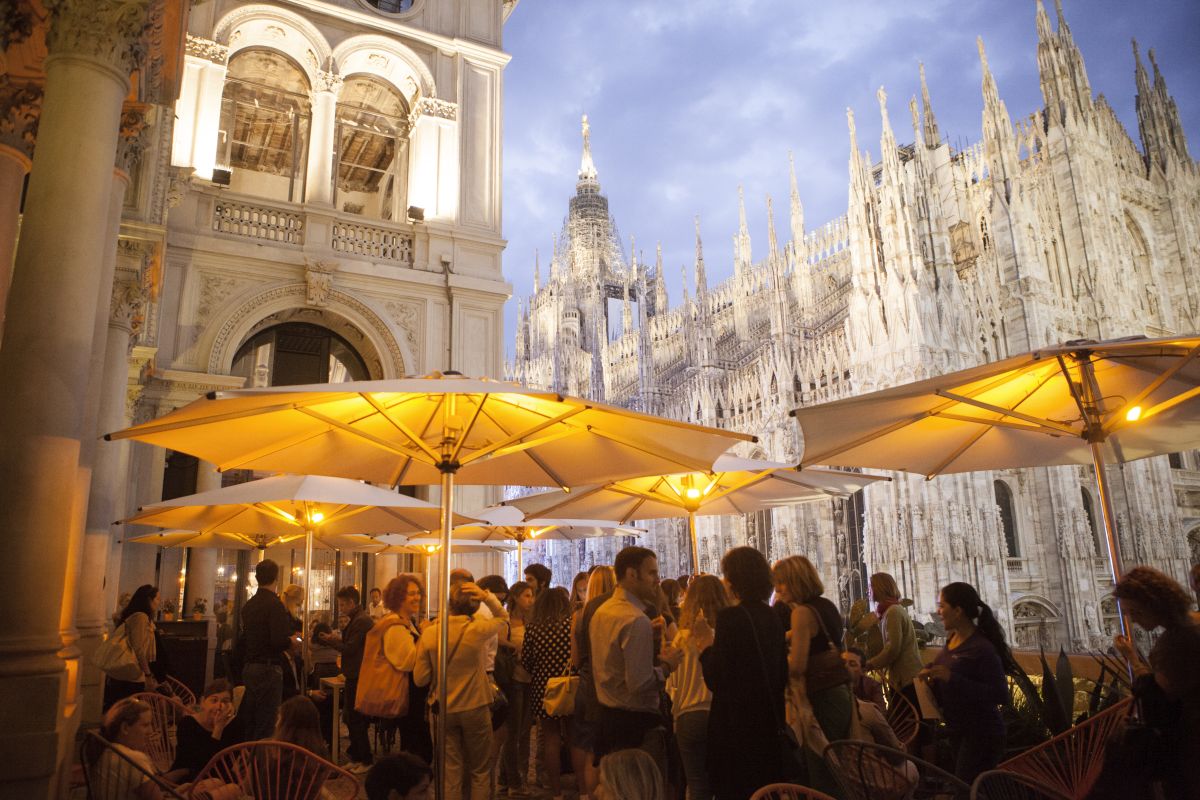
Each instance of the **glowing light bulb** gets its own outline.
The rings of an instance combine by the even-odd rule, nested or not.
[[[686,489],[685,495],[689,499],[696,499],[701,496],[701,492],[698,488],[694,487],[690,487]]]
[[[1126,412],[1125,419],[1130,422],[1135,422],[1139,420],[1142,413],[1142,410],[1141,406],[1134,406]]]
[[[322,512],[316,511],[311,514],[311,521],[314,523],[320,523],[325,519],[325,515]]]

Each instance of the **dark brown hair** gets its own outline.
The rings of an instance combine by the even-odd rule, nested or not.
[[[769,564],[763,554],[753,547],[743,546],[729,550],[721,560],[721,570],[731,589],[740,602],[752,601],[767,602],[774,588]]]
[[[424,610],[426,597],[424,585],[420,577],[411,573],[403,573],[389,580],[382,594],[382,602],[389,611],[396,612],[404,603],[407,597],[408,589],[411,584],[416,584],[421,592],[421,606]]]
[[[571,604],[569,595],[564,587],[552,587],[538,594],[532,612],[530,624],[545,625],[556,623],[571,616]]]
[[[1113,591],[1113,596],[1119,600],[1133,600],[1141,605],[1164,627],[1171,627],[1186,619],[1192,605],[1191,598],[1184,588],[1174,580],[1157,569],[1145,566],[1138,566],[1128,571],[1118,582]]]
[[[302,747],[328,761],[329,755],[321,733],[319,712],[312,700],[301,694],[288,699],[280,706],[278,718],[273,738],[277,741],[281,741]]]

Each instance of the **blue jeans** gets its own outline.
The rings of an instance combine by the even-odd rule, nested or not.
[[[686,780],[686,800],[711,800],[713,796],[709,781],[706,765],[707,733],[709,713],[706,709],[682,713],[675,720],[675,736]]]
[[[247,740],[269,739],[273,735],[282,698],[283,670],[278,664],[251,663],[245,665],[242,671],[245,692],[240,710],[243,717]]]

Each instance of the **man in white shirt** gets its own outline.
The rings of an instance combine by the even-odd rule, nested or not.
[[[491,769],[492,731],[490,709],[492,698],[491,682],[485,670],[487,648],[497,637],[501,626],[507,622],[508,614],[495,596],[464,577],[465,569],[451,572],[452,601],[447,618],[441,618],[424,630],[418,643],[413,679],[417,686],[430,686],[430,699],[435,700],[439,695],[436,678],[441,623],[448,619],[450,645],[447,670],[447,708],[434,715],[434,725],[442,721],[446,726],[445,779],[446,797],[467,800],[488,800],[492,789]],[[479,613],[482,605],[492,613],[493,619],[483,619]],[[432,732],[436,741],[436,726]]]
[[[367,608],[367,612],[372,621],[377,621],[388,614],[388,609],[383,605],[381,590],[378,588],[372,588],[369,594],[370,600]]]
[[[595,751],[597,763],[601,756],[620,749],[638,748],[650,753],[661,767],[665,767],[665,726],[661,711],[661,695],[667,667],[656,666],[653,625],[647,611],[657,597],[658,565],[654,552],[644,547],[627,547],[618,553],[614,566],[619,583],[611,598],[597,609],[591,619],[588,632],[596,694],[600,704]]]

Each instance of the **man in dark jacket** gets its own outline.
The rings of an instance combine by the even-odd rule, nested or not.
[[[340,589],[336,596],[339,615],[348,618],[340,640],[327,633],[321,641],[341,652],[342,672],[346,680],[343,695],[344,720],[349,733],[350,743],[347,753],[351,762],[347,769],[356,774],[365,774],[369,769],[373,760],[369,737],[369,723],[367,717],[355,710],[357,684],[361,668],[366,636],[373,626],[373,622],[366,610],[362,608],[359,591],[352,585]]]
[[[242,610],[242,623],[245,648],[245,662],[242,673],[245,692],[240,714],[244,722],[247,738],[252,740],[270,738],[273,732],[282,696],[284,658],[292,643],[292,618],[276,593],[279,570],[278,563],[266,558],[257,564],[255,571],[258,587],[256,594],[246,602]]]

